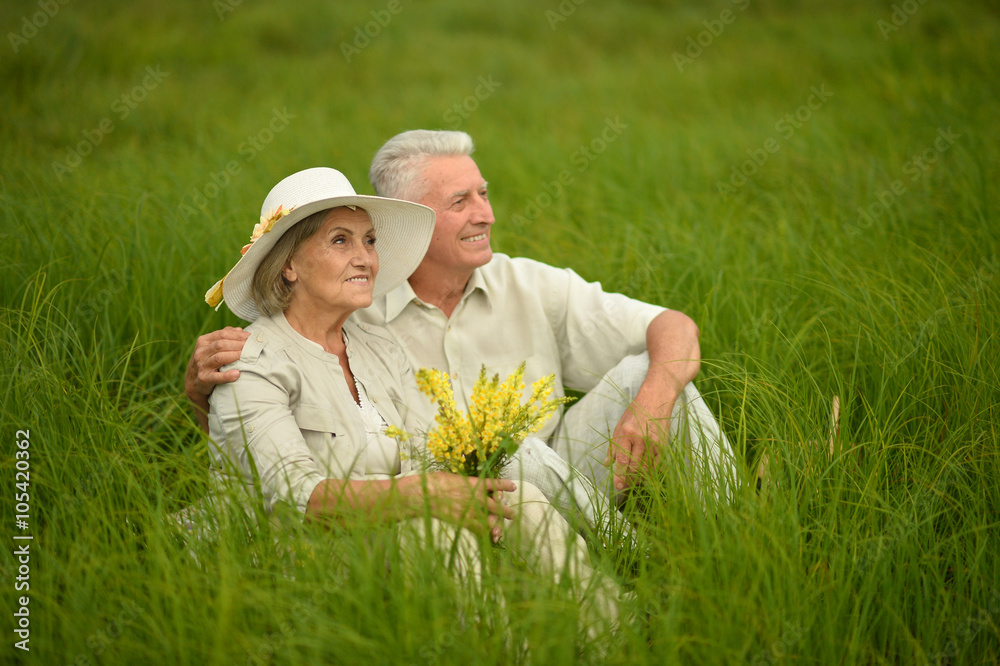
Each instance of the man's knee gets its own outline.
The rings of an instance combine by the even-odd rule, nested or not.
[[[539,488],[532,483],[522,480],[516,482],[517,490],[512,493],[506,494],[505,497],[511,507],[526,503],[547,503],[548,501]]]
[[[643,352],[642,354],[626,356],[604,376],[602,383],[608,385],[615,391],[625,396],[630,400],[637,394],[648,373],[650,362],[648,352]]]

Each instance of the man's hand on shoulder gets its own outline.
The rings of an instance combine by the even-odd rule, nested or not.
[[[235,381],[239,376],[239,370],[219,371],[221,367],[238,360],[249,334],[240,327],[227,327],[221,330],[206,334],[199,337],[188,365],[185,377],[185,393],[194,406],[199,422],[204,430],[208,430],[207,414],[209,406],[208,397],[216,385]]]

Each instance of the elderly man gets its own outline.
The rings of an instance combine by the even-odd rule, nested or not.
[[[531,260],[492,253],[490,236],[495,219],[487,194],[487,184],[472,157],[473,141],[465,132],[414,130],[394,137],[376,153],[369,175],[377,195],[424,203],[436,212],[436,228],[427,254],[408,282],[376,300],[370,308],[354,313],[359,322],[386,327],[404,350],[414,368],[433,367],[450,373],[456,396],[468,397],[482,365],[504,377],[526,360],[525,383],[554,372],[559,394],[564,386],[587,394],[538,434],[553,448],[526,446],[516,472],[542,489],[552,502],[565,509],[577,508],[591,524],[602,497],[588,486],[587,480],[618,498],[641,477],[640,470],[667,450],[686,460],[698,483],[711,482],[713,494],[724,493],[735,478],[731,446],[692,383],[700,366],[699,329],[687,315],[603,291],[599,283],[588,283],[570,269],[559,269]],[[229,328],[200,337],[186,376],[186,391],[202,417],[213,385],[235,380],[239,373],[218,369],[238,359],[246,334],[238,329]],[[433,406],[424,404],[426,424],[433,422]],[[613,487],[608,487],[608,467],[613,462]],[[582,472],[582,479],[567,462]]]

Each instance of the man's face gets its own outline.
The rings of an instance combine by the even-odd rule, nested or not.
[[[427,193],[417,202],[432,208],[436,213],[435,230],[428,250],[422,263],[422,267],[432,266],[446,271],[469,270],[485,265],[491,260],[490,231],[495,220],[487,195],[487,186],[473,158],[464,156],[435,156],[430,158],[424,172],[424,176],[428,187]]]

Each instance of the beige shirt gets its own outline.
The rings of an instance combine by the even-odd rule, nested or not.
[[[430,401],[416,390],[411,367],[403,353],[385,330],[349,319],[344,328],[349,364],[363,394],[379,414],[364,414],[352,397],[337,357],[296,332],[282,314],[261,318],[246,328],[250,335],[238,361],[224,368],[242,371],[236,383],[218,385],[211,395],[209,419],[213,474],[218,484],[235,477],[253,491],[253,473],[248,454],[252,454],[266,507],[270,510],[277,501],[291,501],[302,513],[318,482],[328,478],[345,479],[385,478],[408,471],[409,461],[401,461],[395,441],[385,437],[381,420],[414,431],[417,415],[409,406]]]
[[[588,283],[571,269],[560,269],[525,258],[511,258],[497,252],[490,263],[474,272],[458,305],[449,319],[441,310],[420,300],[407,282],[376,300],[371,307],[354,313],[355,320],[386,327],[404,350],[413,368],[430,367],[450,372],[457,401],[464,409],[483,363],[490,375],[499,374],[502,380],[526,360],[525,387],[542,376],[555,373],[555,395],[563,396],[563,386],[586,392],[627,355],[646,351],[646,330],[653,318],[666,309],[602,290],[600,283]],[[433,424],[434,406],[427,400],[415,404],[420,409],[423,429]],[[554,416],[537,436],[547,438],[557,426],[558,418]]]

